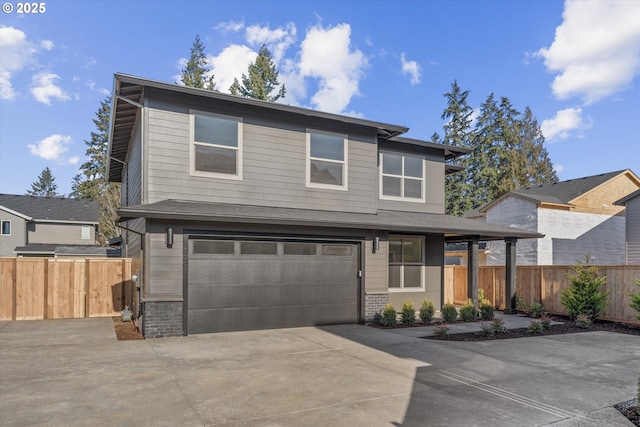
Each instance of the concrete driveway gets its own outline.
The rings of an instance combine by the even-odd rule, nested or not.
[[[640,369],[640,337],[599,332],[474,343],[438,342],[358,325],[227,333],[141,341],[117,342],[110,318],[73,320],[0,322],[0,425],[21,426],[53,425],[78,426],[197,426],[208,425],[277,426],[452,426],[458,425],[527,426],[571,426],[632,425],[610,405],[633,398]]]

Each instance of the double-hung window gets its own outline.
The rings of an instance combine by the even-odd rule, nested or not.
[[[314,187],[347,190],[347,137],[344,135],[334,134],[310,130],[307,134],[307,186]]]
[[[424,237],[406,236],[390,236],[389,245],[389,279],[388,286],[390,290],[403,290],[408,291],[424,289],[423,269],[424,261],[424,247],[425,241]]]
[[[3,220],[2,222],[1,220],[1,235],[11,236],[11,221],[7,220]]]
[[[220,178],[242,179],[242,120],[238,118],[201,112],[191,111],[192,123],[191,170],[192,175],[222,177]]]
[[[381,168],[380,185],[382,199],[404,200],[411,201],[424,201],[424,161],[421,157],[411,155],[387,152],[382,152],[380,155]]]

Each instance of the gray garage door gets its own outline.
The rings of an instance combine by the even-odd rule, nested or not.
[[[189,246],[187,303],[188,307],[187,329],[189,334],[319,325],[342,323],[355,323],[358,319],[358,248],[356,244],[251,240],[190,239]]]

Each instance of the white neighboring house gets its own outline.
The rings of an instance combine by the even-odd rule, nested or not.
[[[640,265],[640,190],[635,192],[615,202],[616,205],[625,206],[625,242],[626,264],[631,265]]]
[[[640,178],[630,170],[617,171],[512,191],[464,216],[494,224],[511,226],[544,234],[544,238],[537,239],[519,240],[517,244],[517,265],[571,265],[583,260],[588,255],[591,262],[601,265],[621,265],[625,263],[625,223],[624,206],[617,206],[616,201],[640,190]],[[487,265],[504,265],[504,242],[488,242]]]

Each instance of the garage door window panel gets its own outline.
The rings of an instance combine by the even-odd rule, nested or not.
[[[191,171],[193,175],[217,177],[231,179],[241,179],[242,136],[242,121],[238,118],[211,114],[202,112],[192,111],[192,154]]]
[[[202,240],[193,240],[193,253],[196,254],[223,255],[234,255],[234,241]]]
[[[419,291],[424,290],[424,279],[423,275],[424,255],[424,249],[425,239],[422,237],[404,236],[391,236],[389,243],[389,269],[388,286],[390,290],[401,291]]]
[[[273,242],[246,241],[245,241],[240,243],[240,255],[277,255],[277,243]]]
[[[311,256],[316,255],[317,249],[316,250],[317,245],[314,243],[284,243],[283,251],[285,255],[294,255]]]

